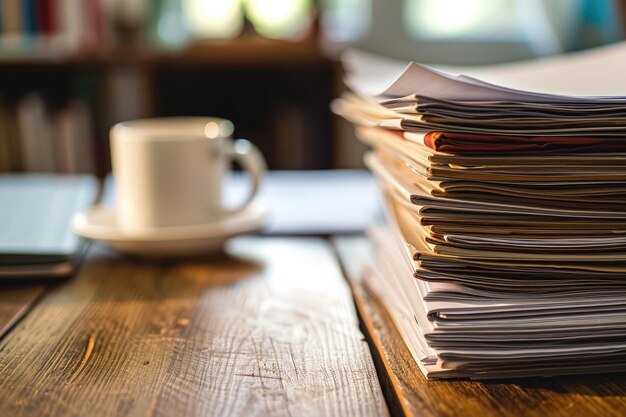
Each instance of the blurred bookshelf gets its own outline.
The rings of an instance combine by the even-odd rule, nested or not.
[[[248,138],[259,145],[272,169],[320,169],[336,167],[335,143],[336,121],[329,111],[329,103],[341,87],[341,69],[336,59],[321,48],[316,5],[310,4],[310,23],[293,39],[273,39],[260,36],[246,17],[239,33],[229,38],[201,38],[187,34],[185,41],[160,39],[154,35],[162,23],[164,5],[184,5],[184,0],[139,1],[93,0],[3,0],[0,4],[0,171],[51,171],[69,173],[92,172],[103,177],[110,169],[108,131],[114,123],[132,118],[190,115],[226,117],[236,125],[235,136]],[[130,3],[141,4],[142,10],[127,10]]]
[[[336,57],[343,46],[356,44],[361,49],[403,59],[410,58],[429,63],[483,64],[574,50],[623,39],[626,0],[566,2],[527,2],[523,0],[482,0],[453,10],[458,29],[470,25],[473,29],[464,35],[448,33],[452,0],[134,0],[0,0],[0,171],[48,170],[105,174],[109,171],[108,130],[114,123],[132,118],[186,115],[206,115],[230,118],[236,126],[235,136],[246,137],[258,144],[273,169],[307,169],[360,166],[362,147],[354,139],[349,125],[331,115],[328,104],[343,89],[341,68]],[[522,34],[515,49],[489,32],[487,38],[473,39],[493,27]],[[492,18],[495,3],[510,11],[510,20]],[[531,25],[525,17],[536,14],[544,16]],[[429,31],[420,19],[430,22]]]

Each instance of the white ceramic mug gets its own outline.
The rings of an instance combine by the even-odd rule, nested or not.
[[[266,165],[261,153],[253,144],[244,139],[232,140],[233,124],[226,120],[217,118],[189,117],[143,119],[119,123],[112,128],[110,135],[113,172],[116,186],[117,220],[121,230],[131,233],[141,233],[163,227],[187,226],[215,221],[245,209],[255,198]],[[233,158],[250,174],[252,185],[248,196],[239,207],[232,209],[224,207],[222,195],[222,182]]]

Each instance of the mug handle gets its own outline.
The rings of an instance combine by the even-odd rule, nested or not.
[[[247,208],[251,203],[257,194],[259,190],[260,183],[267,169],[265,160],[257,147],[252,143],[245,139],[237,139],[224,148],[223,154],[225,157],[238,162],[240,166],[250,174],[252,184],[249,193],[242,203],[238,207],[232,208],[224,208],[225,213],[228,215],[236,214]]]

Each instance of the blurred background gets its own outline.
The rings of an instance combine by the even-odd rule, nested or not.
[[[226,117],[236,124],[235,136],[249,138],[261,147],[271,169],[317,169],[361,167],[361,148],[353,138],[349,127],[330,113],[329,102],[343,90],[339,53],[350,46],[395,58],[435,64],[480,65],[554,55],[623,40],[626,0],[155,0],[0,0],[0,171],[49,171],[70,173],[91,172],[104,176],[110,169],[108,130],[115,122],[140,117],[192,115]]]

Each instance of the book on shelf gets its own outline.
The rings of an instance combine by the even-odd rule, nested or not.
[[[27,171],[40,172],[54,172],[56,168],[54,154],[53,131],[48,115],[47,109],[43,99],[40,95],[32,93],[22,98],[18,103],[16,110],[19,129],[20,140],[15,149],[21,150],[22,162],[22,168]]]
[[[503,378],[622,371],[626,363],[626,141],[626,85],[617,75],[626,71],[626,42],[599,49],[530,63],[463,70],[458,74],[411,63],[378,94],[372,94],[371,85],[380,85],[381,74],[373,69],[396,67],[366,56],[368,68],[358,72],[365,63],[358,55],[347,65],[352,71],[347,80],[352,90],[333,103],[333,110],[355,124],[357,137],[372,148],[364,158],[384,194],[384,212],[369,229],[374,255],[363,271],[364,281],[384,303],[418,366],[428,378]],[[376,74],[378,79],[363,77],[363,73]]]
[[[78,100],[73,100],[64,107],[57,111],[53,122],[54,126],[54,134],[55,140],[58,172],[68,173],[70,174],[94,172],[95,168],[94,161],[93,136],[92,124],[90,120],[89,113],[85,103]]]
[[[105,48],[111,44],[112,38],[113,15],[109,0],[5,0],[0,3],[0,58],[4,56],[11,58],[23,55],[29,56],[54,57],[68,53]]]
[[[81,98],[76,98],[51,111],[43,97],[36,93],[28,93],[19,99],[14,105],[3,103],[0,107],[0,172],[51,172],[70,174],[96,173],[95,157],[96,151],[92,114],[86,103]]]

